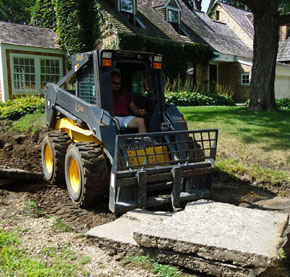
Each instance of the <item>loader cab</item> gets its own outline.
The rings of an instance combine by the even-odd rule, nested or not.
[[[112,87],[111,74],[114,70],[120,73],[122,81],[122,88],[124,88],[131,92],[135,104],[139,107],[146,110],[145,122],[149,131],[160,131],[160,126],[162,119],[162,114],[164,110],[164,105],[163,84],[161,66],[161,56],[150,53],[119,51],[112,51],[110,56],[107,51],[100,51],[99,60],[100,68],[99,66],[101,92],[100,91],[101,103],[101,108],[109,111],[114,116],[114,104],[112,98]],[[158,68],[154,68],[154,57],[158,56]],[[111,62],[105,61],[103,63],[104,57],[111,56]]]

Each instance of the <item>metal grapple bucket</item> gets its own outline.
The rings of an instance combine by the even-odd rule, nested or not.
[[[116,144],[114,160],[111,172],[110,187],[110,198],[109,207],[112,212],[117,213],[122,213],[129,210],[137,208],[145,208],[162,205],[171,202],[174,210],[179,209],[182,201],[186,202],[210,196],[211,188],[211,179],[212,169],[216,155],[216,151],[218,134],[218,130],[214,129],[208,130],[180,131],[171,131],[154,133],[122,135],[116,136]]]

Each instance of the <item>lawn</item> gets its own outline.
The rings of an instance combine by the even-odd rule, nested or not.
[[[189,129],[200,129],[215,128],[219,129],[219,135],[217,159],[217,167],[230,173],[243,175],[248,174],[250,179],[257,179],[261,182],[272,182],[284,185],[290,184],[290,111],[268,112],[252,112],[245,107],[237,106],[232,107],[220,106],[204,106],[200,107],[178,107],[188,122]]]

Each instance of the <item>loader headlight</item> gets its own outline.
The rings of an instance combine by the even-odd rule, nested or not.
[[[103,53],[102,51],[102,61],[101,63],[103,67],[111,67],[112,65],[112,52],[108,52],[104,51]]]
[[[160,55],[155,55],[153,58],[153,66],[152,64],[153,69],[161,70],[162,68],[162,56]]]

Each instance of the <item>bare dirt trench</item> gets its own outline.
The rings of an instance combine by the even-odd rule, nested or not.
[[[104,199],[102,202],[96,203],[96,207],[90,210],[86,209],[80,209],[72,203],[65,188],[51,185],[44,181],[10,180],[0,179],[0,207],[10,205],[17,208],[17,203],[25,201],[34,201],[42,211],[46,214],[55,216],[71,226],[80,232],[83,233],[91,228],[114,220],[115,216],[108,211],[108,200]],[[230,178],[227,181],[224,175],[222,182],[218,176],[215,176],[212,199],[216,201],[225,202],[252,208],[258,208],[272,210],[278,210],[290,213],[290,198],[283,198],[280,202],[274,193],[269,190],[251,185],[251,184]],[[0,130],[0,166],[4,166],[12,168],[17,168],[38,173],[42,172],[40,152],[42,140],[47,130],[36,134],[26,134],[26,135],[10,132],[5,132]]]

